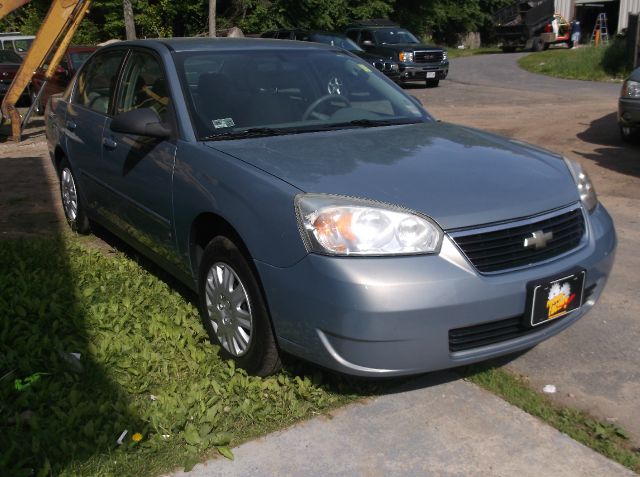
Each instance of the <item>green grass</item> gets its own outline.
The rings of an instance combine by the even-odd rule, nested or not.
[[[483,48],[471,49],[467,49],[447,48],[448,55],[450,59],[477,55],[488,54],[494,54],[501,53],[500,49],[496,47],[481,47]]]
[[[573,49],[551,49],[543,52],[533,53],[522,58],[518,62],[519,66],[528,71],[561,78],[596,81],[622,81],[630,72],[630,68],[627,68],[623,42],[613,42],[607,47],[595,47],[589,46]]]
[[[206,335],[193,304],[161,280],[121,253],[110,257],[89,249],[75,238],[0,241],[0,425],[0,475],[155,475],[178,466],[190,467],[212,450],[231,457],[229,447],[350,401],[367,392],[368,386],[360,384],[357,395],[347,382],[312,369],[290,369],[270,378],[249,377],[230,362],[221,361]],[[121,446],[115,442],[125,429],[129,431]],[[144,436],[139,443],[132,440],[134,432]],[[69,353],[81,353],[79,361]]]
[[[467,379],[476,384],[499,396],[528,413],[539,418],[579,442],[633,470],[640,473],[640,450],[632,448],[629,442],[629,435],[623,428],[614,424],[600,422],[584,412],[568,407],[555,404],[546,396],[532,389],[525,380],[499,368],[489,367],[485,365],[469,366],[463,373]]]

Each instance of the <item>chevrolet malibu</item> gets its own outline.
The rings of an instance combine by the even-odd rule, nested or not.
[[[233,359],[250,373],[264,375],[278,371],[282,351],[348,374],[368,376],[404,375],[457,366],[527,349],[569,327],[592,308],[602,292],[613,263],[616,238],[610,215],[598,201],[590,179],[578,163],[526,144],[434,120],[417,102],[368,64],[337,48],[310,43],[253,39],[172,39],[122,42],[101,49],[84,64],[64,94],[48,101],[46,116],[48,147],[59,176],[63,208],[71,228],[85,234],[94,222],[109,229],[197,292],[203,324],[223,358]]]

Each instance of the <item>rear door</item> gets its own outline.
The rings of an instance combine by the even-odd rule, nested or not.
[[[106,51],[93,57],[80,72],[75,83],[71,99],[67,107],[64,133],[67,138],[67,150],[68,158],[80,182],[80,188],[90,209],[99,210],[109,206],[106,202],[108,195],[103,178],[106,172],[102,155],[103,148],[102,143],[103,130],[113,99],[119,71],[127,50],[119,49]]]
[[[110,218],[118,228],[122,229],[143,247],[166,259],[174,258],[175,250],[172,229],[172,176],[176,149],[175,138],[167,140],[116,132],[110,130],[111,118],[107,118],[104,129],[102,144],[103,148],[104,180],[118,204],[117,214]],[[122,79],[115,99],[115,115],[142,108],[150,108],[156,112],[162,121],[175,131],[175,119],[170,95],[162,62],[151,50],[133,49],[123,68]]]

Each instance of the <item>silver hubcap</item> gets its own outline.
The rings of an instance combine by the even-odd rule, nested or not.
[[[62,198],[64,210],[67,217],[71,221],[76,221],[78,210],[78,201],[76,188],[71,171],[67,168],[62,170],[61,179],[61,184]]]
[[[237,358],[246,353],[251,342],[253,321],[250,302],[244,286],[235,271],[227,264],[219,262],[213,265],[207,275],[205,294],[208,313],[212,326],[218,340],[225,350]]]

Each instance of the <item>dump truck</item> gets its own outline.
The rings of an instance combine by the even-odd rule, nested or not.
[[[516,0],[511,4],[499,9],[494,15],[495,34],[499,45],[505,52],[514,51],[519,48],[541,51],[546,49],[553,44],[566,43],[569,48],[573,46],[571,39],[571,26],[568,21],[555,11],[555,0]]]

